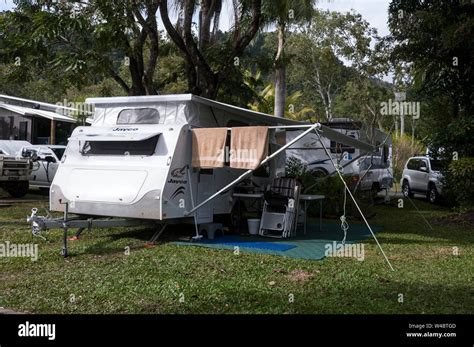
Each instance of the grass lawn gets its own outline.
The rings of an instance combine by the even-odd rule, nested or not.
[[[438,206],[432,206],[420,200],[413,201],[435,230],[430,229],[410,203],[405,202],[405,209],[384,205],[375,207],[376,216],[370,219],[371,225],[381,225],[386,229],[377,236],[396,271],[391,272],[372,239],[365,241],[365,261],[346,258],[329,258],[319,261],[298,260],[275,256],[241,253],[237,255],[230,251],[172,245],[169,241],[176,238],[175,234],[167,233],[160,244],[150,250],[142,247],[155,230],[140,228],[118,229],[99,229],[84,233],[81,241],[70,242],[70,257],[65,260],[59,255],[62,234],[59,230],[47,232],[48,243],[32,236],[25,219],[33,206],[47,206],[47,202],[26,203],[0,208],[0,242],[38,243],[40,256],[36,263],[27,258],[0,258],[0,307],[24,312],[39,313],[308,313],[474,313],[474,232],[472,224],[439,222],[439,218],[450,214],[449,210]],[[459,255],[453,255],[453,247],[458,247]],[[124,250],[128,246],[131,250],[128,256]],[[400,294],[404,295],[403,302],[399,302]]]

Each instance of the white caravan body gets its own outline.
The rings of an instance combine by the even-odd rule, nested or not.
[[[261,125],[272,126],[302,124],[291,120],[279,118],[213,101],[189,94],[176,95],[99,98],[90,98],[85,101],[95,106],[95,112],[92,126],[77,127],[72,134],[50,189],[50,210],[55,211],[64,211],[67,202],[69,212],[82,215],[103,216],[161,220],[184,218],[186,212],[246,171],[227,167],[211,170],[195,169],[191,168],[192,152],[192,128],[203,127],[223,127]],[[234,203],[231,189],[196,211],[197,223],[211,223],[214,215],[230,213]],[[284,164],[273,161],[269,168],[268,180],[275,175],[278,167]],[[275,130],[270,130],[270,146],[276,146]]]

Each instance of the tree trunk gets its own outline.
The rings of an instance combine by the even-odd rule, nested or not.
[[[400,135],[403,136],[405,132],[405,117],[402,113],[400,116]]]
[[[277,117],[284,117],[286,101],[286,71],[284,59],[285,30],[285,23],[278,23],[278,48],[275,60],[275,86],[274,109],[274,115]]]

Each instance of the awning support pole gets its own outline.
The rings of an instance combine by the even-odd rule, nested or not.
[[[185,211],[184,214],[186,216],[192,215],[195,211],[211,201],[217,197],[225,191],[231,188],[241,181],[246,177],[251,174],[254,170],[268,162],[292,145],[305,136],[309,133],[319,128],[320,128],[320,123],[316,123],[310,127],[301,134],[292,140],[269,156],[268,156],[254,169],[247,170],[247,171],[214,194],[205,200],[194,207],[189,211]]]
[[[50,143],[51,145],[55,145],[56,143],[56,121],[52,119],[51,118],[50,125]]]

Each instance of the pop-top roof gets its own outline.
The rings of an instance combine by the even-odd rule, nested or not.
[[[253,118],[254,119],[271,124],[294,125],[305,123],[285,118],[281,118],[270,115],[223,103],[191,94],[174,94],[170,95],[135,96],[127,97],[115,97],[93,98],[87,98],[86,103],[92,104],[96,107],[103,107],[115,105],[150,104],[164,102],[194,102],[206,105],[213,108],[220,109],[235,114]]]

